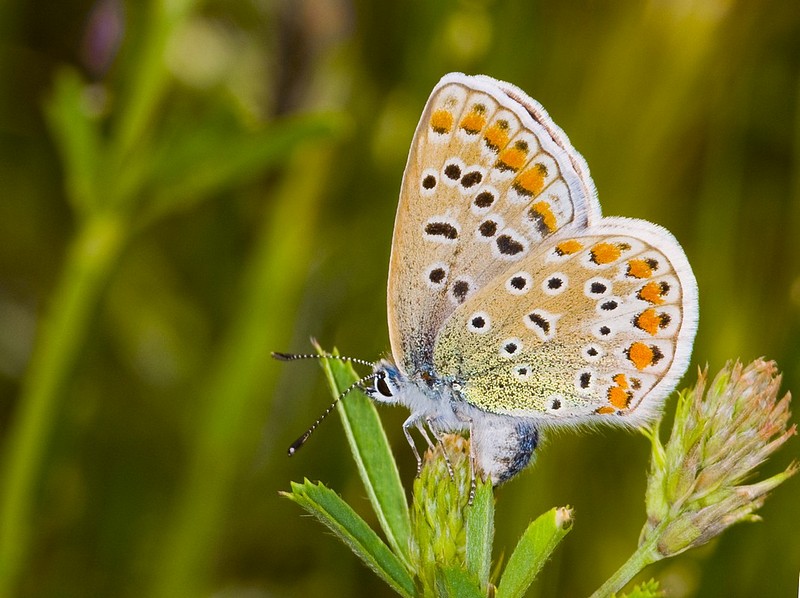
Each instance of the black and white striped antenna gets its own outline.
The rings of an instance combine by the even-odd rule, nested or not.
[[[294,455],[305,443],[322,422],[333,410],[342,399],[353,390],[360,387],[366,382],[380,376],[381,372],[373,372],[361,378],[353,383],[346,389],[339,394],[336,398],[306,431],[306,432],[291,444],[287,452],[290,457]],[[375,365],[371,362],[356,358],[327,354],[294,354],[288,353],[272,352],[272,357],[277,360],[284,361],[290,361],[308,359],[314,359],[318,360],[327,359],[335,359],[340,361],[360,364],[370,367]]]

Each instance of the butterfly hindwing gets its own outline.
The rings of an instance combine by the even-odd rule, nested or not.
[[[506,270],[453,312],[438,335],[434,355],[435,369],[441,377],[463,380],[461,393],[469,403],[489,412],[529,418],[556,425],[599,421],[599,415],[613,423],[635,424],[654,412],[687,366],[696,323],[696,283],[681,248],[667,231],[648,222],[621,218],[607,218],[579,233],[560,234],[542,243],[526,259]]]
[[[390,337],[393,353],[400,366],[410,372],[432,368],[434,342],[444,321],[460,306],[471,299],[507,268],[535,254],[540,243],[565,227],[581,228],[600,214],[586,165],[540,106],[514,87],[483,76],[445,75],[431,94],[415,134],[403,180],[395,227],[390,266],[388,296]]]

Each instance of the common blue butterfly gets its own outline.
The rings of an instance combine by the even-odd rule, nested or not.
[[[473,464],[496,484],[512,478],[530,462],[542,433],[551,428],[604,424],[632,427],[651,421],[688,366],[698,318],[697,284],[683,249],[666,229],[643,220],[603,216],[586,163],[544,109],[516,86],[484,76],[445,75],[431,93],[414,136],[403,180],[395,224],[388,280],[388,321],[393,359],[374,363],[365,392],[377,402],[407,406],[412,413],[402,426],[419,464],[420,459],[409,431],[416,428],[427,438],[426,427],[437,437],[444,432],[470,431]]]

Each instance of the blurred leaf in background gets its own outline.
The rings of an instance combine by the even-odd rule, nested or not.
[[[800,18],[794,2],[715,0],[561,3],[472,0],[406,3],[333,0],[167,2],[7,0],[0,7],[0,413],[4,470],[1,517],[20,514],[0,529],[0,551],[18,557],[8,596],[181,594],[389,596],[378,580],[276,494],[304,475],[341,490],[348,503],[368,507],[337,423],[324,425],[298,457],[287,461],[284,449],[326,405],[323,381],[312,366],[283,367],[266,359],[270,350],[306,350],[310,335],[360,357],[374,359],[388,350],[384,290],[392,223],[408,145],[431,86],[447,71],[482,72],[518,85],[543,104],[590,164],[605,213],[645,218],[670,228],[684,247],[699,279],[701,322],[693,360],[716,370],[728,359],[767,355],[784,370],[787,389],[800,388]],[[498,492],[496,545],[512,549],[523,522],[556,504],[572,504],[580,521],[531,590],[531,595],[587,595],[612,572],[636,540],[642,516],[647,447],[642,438],[610,433],[551,438],[534,469]],[[799,484],[793,479],[762,509],[763,525],[735,527],[721,540],[650,571],[673,596],[792,595],[797,591]],[[414,476],[414,459],[403,453],[402,410],[381,410],[405,480]]]

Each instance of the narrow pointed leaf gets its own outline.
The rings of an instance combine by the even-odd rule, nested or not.
[[[526,591],[558,544],[572,527],[572,515],[569,508],[554,508],[540,516],[530,524],[519,541],[509,559],[498,587],[496,594],[498,598],[522,598]]]
[[[402,596],[409,598],[415,597],[415,586],[412,578],[401,561],[359,515],[334,492],[320,483],[316,484],[307,480],[302,484],[292,482],[292,491],[281,494],[294,501],[332,530],[362,561],[397,592]]]
[[[486,592],[481,590],[477,581],[465,570],[454,567],[447,567],[436,570],[436,584],[437,598],[486,598]]]
[[[481,587],[485,589],[488,585],[491,566],[492,548],[494,529],[494,500],[492,483],[480,483],[477,488],[474,500],[467,515],[466,552],[466,562],[467,570],[479,580]]]
[[[410,571],[409,542],[411,524],[406,497],[395,461],[376,409],[372,401],[359,391],[353,391],[337,405],[351,449],[368,496],[389,544]],[[328,379],[332,394],[336,396],[358,379],[351,365],[337,360],[322,360],[322,366]],[[319,353],[326,353],[318,347]]]
[[[79,214],[84,216],[98,207],[97,186],[97,170],[101,155],[101,141],[98,122],[89,115],[86,97],[86,86],[76,71],[71,68],[63,67],[56,74],[54,90],[45,107],[45,113],[49,127],[60,153],[64,166],[64,172],[67,196],[73,208]]]
[[[337,113],[299,115],[276,122],[259,132],[244,133],[228,124],[212,122],[203,129],[192,131],[180,131],[172,137],[176,138],[159,149],[150,174],[152,190],[141,221],[142,227],[176,211],[187,210],[218,192],[263,175],[267,168],[285,163],[299,144],[336,137],[345,128],[344,121]]]

